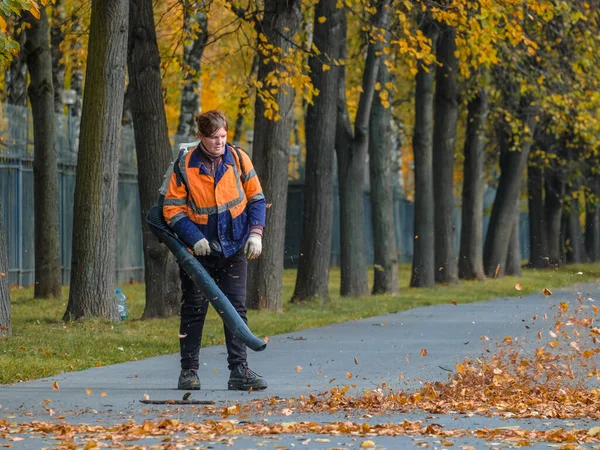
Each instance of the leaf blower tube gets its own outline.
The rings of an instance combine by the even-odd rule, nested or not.
[[[207,297],[229,330],[236,335],[251,349],[255,351],[261,351],[265,349],[267,344],[253,334],[233,306],[202,265],[189,251],[186,245],[181,241],[164,220],[162,211],[163,195],[161,195],[158,202],[151,208],[146,217],[147,222],[153,232],[169,249],[174,255],[180,266]]]

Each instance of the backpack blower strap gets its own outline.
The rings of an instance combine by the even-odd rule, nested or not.
[[[186,245],[181,241],[164,220],[162,208],[165,195],[161,194],[157,202],[147,214],[146,220],[151,230],[167,247],[174,255],[177,261],[182,268],[209,300],[229,330],[236,335],[251,349],[255,351],[261,351],[265,349],[267,344],[253,334],[228,299],[202,265],[190,252]]]

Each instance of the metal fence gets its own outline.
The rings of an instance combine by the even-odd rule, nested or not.
[[[30,109],[3,103],[0,118],[0,202],[3,208],[4,228],[6,233],[8,252],[8,276],[10,285],[29,286],[34,283],[34,204],[33,181],[33,128]],[[123,127],[122,144],[119,168],[117,247],[117,262],[116,273],[118,282],[143,281],[143,256],[140,207],[137,184],[137,167],[132,127]],[[59,227],[62,274],[62,282],[67,285],[70,279],[74,193],[77,158],[77,118],[70,118],[66,115],[57,118],[57,141],[59,148],[58,181],[59,197]]]
[[[10,285],[31,286],[34,282],[34,215],[33,192],[33,137],[30,111],[26,108],[2,104],[0,120],[0,200],[4,214],[4,228],[7,236],[9,277]],[[118,282],[138,281],[143,283],[144,277],[141,219],[133,129],[124,126],[119,169],[117,248],[117,262],[116,273]],[[74,193],[78,143],[75,135],[78,128],[77,118],[70,120],[65,116],[58,118],[60,220],[59,224],[62,277],[63,284],[68,284],[70,279]],[[289,183],[288,193],[284,264],[286,268],[296,267],[298,262],[303,221],[303,176]],[[407,263],[412,261],[414,204],[403,197],[397,188],[394,198],[395,227],[399,260]],[[370,264],[374,261],[369,194],[365,193],[362,204],[365,212],[366,261]],[[340,260],[339,221],[339,204],[336,194],[333,213],[334,219],[333,237],[330,264],[338,267]],[[521,214],[520,225],[520,237],[522,257],[528,258],[528,223],[526,214]],[[457,252],[459,247],[460,208],[455,209],[455,240]],[[485,207],[489,207],[494,197],[494,190],[486,192]],[[303,169],[299,155],[293,154],[298,171],[302,175]],[[174,143],[186,142],[190,139],[173,136]],[[489,220],[486,216],[484,223],[484,230]]]

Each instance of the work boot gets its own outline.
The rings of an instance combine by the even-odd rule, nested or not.
[[[242,390],[246,391],[251,389],[254,390],[262,390],[267,388],[267,383],[256,373],[250,369],[248,367],[247,363],[242,363],[237,365],[231,370],[228,385],[228,390]]]
[[[178,390],[200,390],[201,386],[197,372],[195,369],[182,369],[179,377],[178,384]]]

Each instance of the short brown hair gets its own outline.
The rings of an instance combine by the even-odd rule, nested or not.
[[[217,110],[212,110],[202,113],[197,113],[194,118],[196,122],[197,126],[198,132],[204,136],[208,137],[213,136],[218,129],[223,128],[228,132],[228,125],[226,116],[221,111]]]

